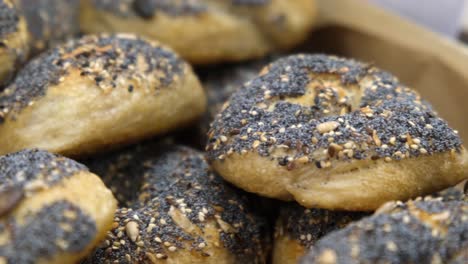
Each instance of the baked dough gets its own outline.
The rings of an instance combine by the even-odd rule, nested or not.
[[[14,82],[0,93],[0,153],[6,153],[26,148],[36,147],[63,154],[77,156],[122,144],[130,143],[144,138],[163,133],[188,123],[200,116],[205,110],[205,95],[197,78],[193,73],[191,67],[170,50],[154,42],[150,42],[132,35],[120,35],[86,36],[52,49],[33,60],[19,72]]]
[[[86,33],[119,32],[132,32],[149,38],[158,40],[172,47],[184,58],[193,63],[202,64],[224,61],[238,61],[262,56],[274,50],[291,48],[306,38],[316,16],[316,10],[315,1],[311,0],[213,0],[123,0],[83,0],[81,11],[81,30]]]
[[[121,204],[115,216],[113,229],[108,233],[106,240],[85,263],[105,264],[110,263],[213,263],[217,264],[232,263],[266,263],[269,242],[266,221],[251,208],[245,194],[231,187],[211,171],[202,154],[190,148],[163,143],[159,144],[152,142],[125,149],[100,157],[94,157],[92,162],[88,163],[92,171],[102,176],[104,181],[115,193]]]
[[[272,259],[274,264],[296,264],[319,239],[331,232],[337,230],[342,229],[350,223],[358,220],[366,215],[365,213],[355,212],[333,211],[322,209],[307,209],[295,203],[287,203],[281,206],[275,229],[273,255]]]
[[[245,190],[269,197],[286,200],[295,200],[306,207],[336,210],[371,211],[388,201],[403,200],[435,192],[453,185],[468,177],[466,172],[468,157],[457,133],[448,126],[416,92],[404,86],[393,76],[372,66],[352,60],[322,55],[296,55],[279,60],[264,68],[258,77],[254,78],[231,97],[213,123],[209,133],[208,154],[214,168],[222,177]]]
[[[468,216],[468,200],[465,194],[460,193],[456,196],[452,191],[449,195],[444,195],[437,197],[427,197],[406,203],[395,202],[384,205],[375,215],[365,218],[358,222],[349,225],[340,231],[334,232],[318,241],[312,249],[300,263],[309,264],[374,263],[378,264],[385,263],[466,263],[468,248],[468,226],[467,222]]]
[[[75,263],[85,256],[103,239],[111,226],[117,203],[111,192],[96,175],[90,173],[85,166],[72,160],[43,151],[37,150],[24,150],[19,152],[0,157],[0,263],[43,264],[71,264]]]

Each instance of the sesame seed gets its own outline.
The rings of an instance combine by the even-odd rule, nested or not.
[[[318,263],[336,263],[337,259],[337,257],[336,253],[332,250],[330,249],[326,249],[320,254]]]
[[[171,246],[167,249],[172,252],[173,252],[177,250],[178,249],[174,246]]]
[[[255,140],[252,145],[252,146],[254,149],[258,147],[261,143],[259,140]]]
[[[127,223],[125,227],[127,236],[129,237],[131,241],[135,242],[136,241],[139,234],[139,228],[137,223],[133,221],[131,221]]]
[[[397,249],[397,245],[392,241],[388,241],[390,242],[387,242],[386,246],[388,250],[395,252],[396,252],[398,248]]]
[[[317,128],[318,132],[323,134],[334,130],[338,127],[339,127],[340,123],[339,123],[335,121],[330,121],[328,122],[322,123],[318,125],[317,124]]]
[[[155,228],[156,226],[157,225],[150,223],[147,228],[147,233],[152,233],[150,232],[154,229],[152,228]]]
[[[136,242],[136,245],[139,247],[144,247],[145,246],[144,241],[140,240],[141,241]]]
[[[407,224],[410,222],[410,217],[406,215],[404,216],[403,217],[403,221],[406,225]]]
[[[166,255],[159,253],[157,253],[156,256],[157,259],[162,259],[167,258]]]
[[[352,142],[348,142],[344,144],[344,147],[347,149],[352,149],[354,147],[354,143]]]

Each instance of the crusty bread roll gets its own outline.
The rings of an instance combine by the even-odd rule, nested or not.
[[[224,178],[242,189],[269,197],[286,200],[295,200],[306,207],[335,210],[371,211],[390,200],[404,200],[440,190],[467,178],[468,157],[458,134],[447,125],[417,93],[398,82],[395,77],[374,67],[351,60],[323,55],[298,55],[282,59],[264,68],[258,77],[253,79],[231,97],[213,123],[209,133],[208,154],[215,170]]]
[[[150,42],[132,35],[119,35],[86,36],[52,49],[33,60],[19,72],[14,82],[0,93],[0,153],[6,153],[25,148],[36,147],[54,152],[75,156],[100,150],[110,146],[132,142],[157,134],[163,133],[192,121],[203,113],[205,108],[205,96],[197,77],[193,74],[191,67],[170,50],[154,42]]]
[[[388,263],[444,263],[457,264],[466,263],[468,248],[468,200],[465,193],[451,191],[440,196],[420,198],[405,204],[398,202],[387,203],[372,216],[365,218],[358,222],[349,225],[344,229],[332,233],[318,241],[308,254],[302,259],[301,264],[326,264],[371,263],[379,264]]]
[[[63,41],[77,36],[79,32],[79,4],[80,0],[14,0],[18,8],[22,13],[26,20],[31,41],[32,51],[33,53],[37,53],[47,48],[47,47],[56,45]]]
[[[165,144],[146,143],[141,145],[94,158],[92,162],[88,162],[91,170],[102,176],[104,181],[110,186],[121,203],[121,207],[116,211],[113,229],[108,233],[106,241],[84,262],[97,264],[116,263],[213,263],[217,264],[228,263],[266,263],[268,244],[269,240],[266,231],[265,220],[250,207],[244,194],[228,185],[218,176],[211,171],[202,154],[190,148]]]
[[[314,21],[316,14],[315,0],[256,0],[252,1],[224,0],[217,1],[203,0],[156,1],[152,0],[83,0],[81,11],[81,27],[83,32],[88,33],[115,32],[131,32],[160,41],[172,47],[184,58],[194,63],[203,64],[224,61],[238,61],[262,56],[272,51],[291,47],[305,39]]]
[[[286,203],[281,206],[275,229],[273,255],[272,260],[274,264],[296,264],[315,243],[317,240],[331,232],[345,227],[350,223],[363,217],[367,214],[358,212],[333,211],[322,209],[307,209],[295,203]]]
[[[19,152],[0,157],[0,263],[37,264],[43,263],[54,264],[71,264],[76,263],[85,256],[105,237],[106,233],[111,227],[114,213],[118,204],[112,194],[97,176],[89,172],[85,166],[72,160],[43,151],[35,150],[24,150]]]
[[[29,51],[28,44],[29,39],[27,31],[27,26],[24,18],[18,11],[18,10],[11,0],[0,0],[0,43],[3,45],[0,45],[0,85],[3,85],[7,83],[13,75],[18,65],[23,63],[27,57]]]

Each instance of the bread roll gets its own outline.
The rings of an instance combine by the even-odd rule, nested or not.
[[[273,256],[272,259],[274,264],[296,264],[319,239],[331,232],[337,230],[342,229],[350,223],[358,220],[366,215],[366,213],[338,211],[333,211],[322,209],[307,209],[295,203],[286,203],[281,206],[279,215],[275,229]]]
[[[0,153],[7,153],[26,148],[35,147],[67,155],[78,156],[102,150],[117,145],[130,143],[151,136],[164,133],[181,126],[188,125],[205,111],[205,95],[197,78],[192,71],[191,67],[170,50],[157,43],[148,41],[132,35],[113,35],[86,36],[51,49],[30,62],[18,74],[14,82],[0,92]]]
[[[218,176],[211,171],[202,154],[190,148],[165,144],[146,144],[115,152],[107,156],[97,157],[89,165],[93,171],[102,176],[104,180],[112,189],[121,203],[121,207],[116,211],[113,228],[108,234],[106,240],[85,263],[207,263],[266,263],[269,245],[266,221],[251,208],[244,194],[228,185]]]
[[[113,216],[117,203],[112,194],[97,176],[89,172],[85,166],[72,160],[43,151],[37,150],[25,150],[0,157],[0,263],[17,264],[32,264],[36,263],[61,264],[76,263],[90,252],[105,236],[107,231],[111,228]]]
[[[444,189],[466,178],[467,156],[457,132],[449,127],[416,92],[404,86],[393,76],[375,67],[352,60],[322,55],[296,55],[279,60],[264,68],[260,74],[249,82],[231,97],[213,123],[209,133],[208,154],[215,170],[224,178],[242,189],[265,196],[285,200],[294,200],[308,208],[320,208],[334,210],[371,211],[390,200],[404,200]]]
[[[468,248],[468,226],[467,222],[468,216],[468,200],[465,194],[452,195],[445,195],[438,197],[428,197],[406,203],[396,202],[385,205],[374,215],[352,224],[342,230],[334,232],[318,241],[308,254],[300,263],[305,264],[312,263],[316,264],[367,263],[466,263]]]
[[[138,34],[149,38],[158,40],[172,47],[184,58],[195,64],[204,64],[225,61],[239,61],[263,56],[275,50],[290,48],[305,39],[315,19],[316,13],[315,1],[311,0],[240,0],[223,0],[219,1],[201,0],[180,0],[176,1],[160,0],[83,0],[81,11],[81,27],[83,32],[88,33],[117,32],[129,32]]]

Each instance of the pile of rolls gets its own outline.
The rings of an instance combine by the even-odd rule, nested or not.
[[[464,263],[468,260],[468,200],[467,196],[468,156],[457,131],[451,128],[418,93],[378,66],[329,54],[303,54],[297,47],[312,38],[318,10],[313,0],[114,0],[0,0],[0,185],[0,264],[71,263],[95,264],[168,263]]]

